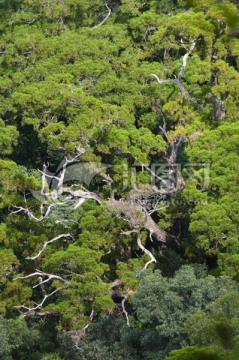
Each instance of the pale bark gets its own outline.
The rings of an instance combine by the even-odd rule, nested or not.
[[[152,262],[156,263],[156,260],[152,253],[147,249],[145,248],[141,242],[139,235],[137,238],[137,243],[141,250],[150,257],[150,260],[147,262],[142,270],[146,270],[150,263],[151,264]]]
[[[151,235],[155,237],[156,240],[166,245],[168,245],[174,248],[178,248],[177,240],[174,236],[170,234],[158,226],[145,208],[133,201],[119,201],[114,199],[110,199],[107,204],[108,209],[116,216],[130,223],[132,227],[136,230],[140,231],[145,229],[148,230]]]
[[[67,233],[68,234],[61,234],[54,238],[50,240],[45,242],[42,247],[40,251],[34,256],[30,257],[30,256],[25,258],[28,260],[34,260],[40,256],[49,244],[51,244],[59,239],[64,238],[69,238],[73,239],[73,236],[71,234]]]
[[[52,296],[56,293],[62,289],[63,288],[58,288],[56,289],[49,294],[46,294],[41,302],[42,303],[36,304],[36,306],[31,308],[24,305],[14,306],[15,308],[20,310],[21,309],[29,311],[34,311],[38,309],[41,309],[43,306],[45,302],[48,298]]]
[[[29,278],[38,276],[39,281],[40,280],[38,284],[34,285],[33,288],[35,288],[42,285],[43,284],[53,279],[53,280],[57,280],[61,281],[65,283],[69,283],[69,281],[57,275],[49,274],[42,271],[36,269],[37,271],[28,275],[24,276],[19,276],[15,278],[14,279],[14,280],[23,279],[29,279]],[[47,277],[47,279],[43,280],[42,277]]]
[[[172,83],[176,85],[179,89],[184,99],[188,99],[189,98],[189,94],[187,92],[184,88],[182,84],[182,78],[185,72],[187,64],[187,59],[189,55],[191,55],[196,45],[196,41],[195,38],[192,42],[190,49],[189,49],[183,57],[182,64],[181,68],[176,78],[174,79],[170,79],[166,80],[160,79],[159,78],[156,74],[152,73],[151,76],[152,76],[156,79],[159,84],[166,83]]]
[[[105,1],[105,6],[108,11],[107,15],[106,16],[99,24],[93,27],[93,29],[95,29],[101,26],[107,21],[111,14],[111,10],[106,2]]]
[[[47,167],[44,163],[43,167],[43,171],[41,171],[42,176],[42,180],[41,189],[39,193],[35,191],[31,191],[34,197],[41,201],[40,210],[40,216],[35,215],[28,207],[16,206],[12,207],[17,210],[12,211],[12,213],[24,212],[28,216],[37,222],[41,222],[45,220],[52,212],[56,208],[63,208],[72,204],[72,209],[75,210],[84,203],[87,199],[91,199],[101,204],[101,200],[96,194],[86,190],[73,190],[72,188],[77,185],[73,185],[70,187],[64,187],[64,181],[66,181],[66,176],[67,166],[74,163],[79,161],[79,157],[84,154],[85,150],[81,148],[79,148],[75,157],[68,159],[66,156],[59,171],[59,176],[49,174]],[[49,189],[48,183],[48,179],[52,181],[52,189]]]
[[[128,313],[126,310],[125,305],[126,299],[127,301],[127,297],[125,294],[124,298],[121,303],[122,309],[123,312],[126,318],[126,322],[129,327],[130,325]]]

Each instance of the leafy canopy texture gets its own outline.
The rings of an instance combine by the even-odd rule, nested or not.
[[[239,169],[238,153],[239,137],[238,115],[239,95],[239,40],[238,1],[232,0],[108,0],[46,0],[0,0],[0,296],[0,328],[1,336],[0,357],[5,360],[38,358],[44,360],[75,359],[212,359],[235,359],[238,353],[237,284],[239,277],[238,235],[239,211],[238,173]],[[231,302],[234,315],[228,308]]]

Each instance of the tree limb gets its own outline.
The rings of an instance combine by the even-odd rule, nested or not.
[[[172,83],[178,86],[179,89],[183,97],[183,98],[188,99],[189,97],[188,93],[187,92],[184,88],[181,82],[186,69],[187,63],[187,59],[189,55],[191,55],[196,45],[196,40],[195,38],[192,42],[192,43],[190,48],[183,57],[182,64],[181,68],[176,78],[176,79],[163,80],[159,78],[156,74],[149,74],[152,76],[156,78],[157,82],[161,84],[164,83]]]
[[[49,244],[50,244],[56,241],[61,238],[66,237],[71,237],[69,238],[73,239],[73,236],[72,235],[68,233],[69,234],[61,234],[54,238],[50,240],[45,242],[42,247],[40,251],[39,250],[38,254],[32,257],[26,257],[27,260],[34,260],[39,257]]]
[[[77,190],[73,190],[70,188],[64,188],[63,191],[64,193],[68,193],[72,196],[74,197],[78,197],[85,200],[88,199],[92,199],[99,203],[100,204],[102,204],[102,202],[98,195],[94,193],[89,191]]]
[[[69,283],[69,281],[57,275],[49,274],[37,269],[36,269],[37,271],[28,275],[24,276],[19,276],[15,278],[14,279],[14,280],[21,279],[26,279],[37,276],[39,277],[44,276],[48,277],[47,278],[46,280],[41,280],[38,284],[33,286],[33,288],[35,288],[42,285],[43,284],[53,279],[58,280],[59,280],[65,283]]]
[[[147,262],[142,270],[146,270],[150,263],[155,262],[156,264],[156,260],[152,253],[147,249],[145,248],[141,242],[139,235],[137,238],[137,243],[141,250],[150,257],[150,260]]]
[[[73,203],[73,210],[75,210],[80,206],[88,199],[92,199],[101,204],[101,200],[96,193],[91,192],[86,190],[72,190],[73,184],[70,188],[63,186],[64,181],[67,181],[66,176],[67,166],[79,160],[78,158],[86,151],[82,148],[77,148],[77,154],[75,157],[68,159],[66,156],[60,167],[58,176],[47,172],[47,165],[43,164],[43,171],[40,171],[42,175],[42,181],[41,188],[40,192],[35,191],[31,191],[34,197],[41,201],[40,210],[41,215],[38,217],[33,214],[28,207],[14,206],[16,210],[11,212],[13,213],[24,212],[31,218],[36,222],[40,222],[46,219],[54,208],[61,207]],[[51,185],[52,189],[49,189],[48,182],[50,178],[52,181]]]
[[[14,306],[15,308],[19,309],[23,309],[29,311],[34,311],[38,309],[41,309],[43,305],[48,298],[52,296],[57,292],[61,290],[63,288],[58,288],[56,289],[52,292],[50,294],[46,294],[41,302],[42,303],[36,304],[36,306],[32,308],[30,308],[24,305]]]
[[[104,19],[97,25],[96,25],[91,29],[95,29],[99,27],[105,23],[107,21],[111,14],[111,10],[106,2],[105,1],[105,6],[108,11],[108,13]]]
[[[192,44],[189,50],[183,57],[182,66],[179,72],[178,77],[178,79],[181,83],[181,80],[183,76],[186,69],[187,61],[188,56],[192,54],[192,52],[194,49],[196,45],[196,40],[195,38],[192,42]]]
[[[89,322],[81,329],[84,333],[87,329],[91,324],[93,320],[94,314],[94,310],[93,308],[89,317],[90,322]]]
[[[125,308],[125,303],[127,299],[127,295],[125,295],[121,303],[123,313],[125,314],[127,325],[130,326],[130,324],[128,314]]]
[[[24,208],[25,207],[14,206],[12,207],[18,210],[14,211],[11,211],[12,214],[17,213],[22,211],[35,221],[37,222],[41,222],[48,217],[48,216],[54,207],[58,207],[63,206],[69,203],[75,202],[75,201],[68,197],[64,200],[60,202],[55,202],[51,204],[49,204],[46,209],[44,213],[43,214],[44,205],[47,205],[46,203],[41,204],[40,208],[41,214],[41,216],[39,217],[35,216],[29,209],[28,207]]]

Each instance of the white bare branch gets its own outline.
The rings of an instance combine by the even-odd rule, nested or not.
[[[45,302],[48,298],[52,296],[63,288],[60,288],[62,287],[58,288],[53,291],[49,294],[46,294],[41,302],[41,303],[35,305],[37,306],[30,308],[24,305],[14,306],[15,308],[21,310],[19,309],[23,309],[29,311],[34,311],[38,309],[41,309],[43,306]]]
[[[105,6],[108,11],[107,15],[106,16],[99,24],[94,26],[92,29],[95,29],[101,26],[107,21],[111,14],[111,10],[106,2],[105,1]]]
[[[137,238],[137,243],[141,250],[145,253],[150,257],[150,260],[146,263],[144,267],[141,271],[146,270],[150,263],[155,262],[156,264],[156,260],[155,258],[151,252],[145,248],[141,242],[139,235]]]
[[[45,194],[45,189],[47,181],[46,180],[46,172],[47,168],[45,164],[43,164],[43,172],[41,172],[42,174],[42,180],[41,195],[44,196]]]
[[[47,202],[41,204],[40,209],[41,215],[38,217],[33,214],[29,209],[27,206],[26,208],[19,206],[14,206],[12,207],[16,209],[15,211],[11,211],[11,214],[22,212],[23,212],[26,214],[35,221],[37,222],[41,222],[48,217],[53,208],[63,206],[69,203],[72,203],[76,201],[71,198],[72,197],[67,197],[62,201],[56,202],[49,204],[45,203]],[[45,208],[44,204],[48,206]]]
[[[75,210],[83,204],[86,200],[85,198],[81,198],[81,200],[80,198],[76,204],[75,204],[73,209]]]
[[[129,236],[130,235],[133,233],[138,233],[139,231],[134,229],[133,230],[125,231],[121,231],[120,234],[123,235]]]
[[[73,190],[70,188],[64,188],[63,191],[65,193],[69,193],[72,197],[76,198],[80,198],[81,202],[83,198],[83,200],[90,199],[92,199],[99,203],[100,204],[102,204],[102,202],[100,198],[99,198],[97,194],[89,191],[77,190]],[[76,208],[80,205],[75,205],[76,207],[74,208]]]
[[[40,251],[39,251],[37,255],[30,257],[25,258],[28,260],[34,260],[40,256],[49,244],[51,244],[59,239],[64,237],[65,238],[69,238],[73,239],[73,236],[71,234],[67,233],[68,234],[61,234],[54,238],[50,240],[45,242],[42,247]]]
[[[150,251],[145,248],[142,243],[139,236],[137,238],[137,243],[140,249],[150,257],[150,261],[147,262],[144,267],[141,271],[146,270],[150,263],[155,262],[156,264],[156,260],[155,258]],[[136,230],[132,230],[130,231],[121,231],[121,234],[124,235],[131,235],[133,233],[138,233],[138,231]],[[153,241],[152,238],[153,231],[150,231],[150,240]]]
[[[37,271],[28,275],[24,276],[19,276],[15,278],[14,279],[14,280],[23,279],[28,279],[32,277],[36,277],[37,275],[38,279],[40,279],[39,283],[33,286],[33,288],[35,288],[42,285],[43,284],[53,279],[58,280],[59,280],[65,283],[70,283],[68,282],[70,281],[66,280],[60,276],[52,274],[49,274],[37,269],[36,269]],[[48,279],[42,280],[42,276],[48,277],[46,278]]]
[[[93,308],[89,317],[89,322],[81,329],[84,333],[87,329],[91,324],[93,320],[94,314],[94,310]]]
[[[15,211],[11,211],[14,213],[23,212],[35,221],[40,222],[44,220],[49,216],[53,209],[63,207],[72,203],[72,209],[75,210],[80,206],[88,199],[94,200],[100,204],[102,203],[98,195],[85,189],[76,190],[72,190],[73,185],[70,187],[64,187],[63,185],[66,180],[67,182],[67,167],[68,165],[79,161],[79,157],[86,151],[82,148],[78,148],[76,156],[72,158],[65,158],[58,172],[57,176],[48,172],[47,165],[43,164],[43,171],[39,171],[42,175],[42,182],[40,191],[31,191],[34,197],[38,199],[41,203],[40,208],[40,216],[37,216],[32,213],[26,205],[26,207],[18,206],[14,206]],[[51,185],[52,189],[51,190],[48,184],[49,180],[53,181]]]
[[[165,208],[168,208],[170,206],[168,205],[164,206],[155,207],[151,210],[149,210],[147,211],[148,215],[151,215],[155,212],[159,211]]]
[[[56,177],[57,183],[56,187],[57,197],[63,193],[63,184],[65,177],[68,165],[73,163],[79,161],[79,157],[85,153],[85,150],[82,148],[78,148],[77,150],[77,154],[75,157],[71,158],[69,158],[65,157],[65,160],[62,166],[62,168],[60,172],[59,177]]]
[[[196,40],[195,38],[192,42],[190,49],[189,49],[183,57],[182,64],[181,68],[176,78],[177,79],[170,79],[166,80],[160,79],[159,78],[156,74],[149,74],[152,76],[155,78],[156,78],[157,82],[161,84],[164,83],[172,83],[178,86],[179,90],[180,90],[183,97],[183,98],[188,99],[189,96],[187,92],[184,88],[181,82],[186,69],[187,63],[187,59],[189,55],[191,55],[196,45]],[[184,46],[183,46],[184,48],[186,47]]]
[[[183,57],[182,66],[178,75],[178,79],[180,82],[185,71],[187,63],[187,60],[188,56],[192,54],[192,52],[194,49],[196,45],[196,40],[195,38],[192,42],[192,44],[189,50]]]
[[[156,79],[160,84],[165,83],[175,83],[175,80],[173,79],[165,80],[159,79],[159,78],[156,74],[152,73],[150,75],[156,78]]]
[[[31,218],[37,222],[41,222],[44,218],[44,216],[42,214],[42,206],[40,210],[41,210],[41,215],[40,217],[36,217],[26,206],[26,208],[19,206],[14,206],[12,207],[16,209],[15,211],[11,211],[11,214],[15,214],[20,212],[24,212],[26,214]],[[54,204],[50,205],[49,206],[48,213],[50,212],[51,208],[53,205]]]
[[[162,110],[160,106],[159,110],[161,115],[163,119],[163,126],[159,126],[159,128],[162,132],[168,142],[167,126],[166,120]]]
[[[125,314],[127,325],[130,326],[130,324],[128,314],[125,308],[125,303],[127,299],[127,295],[125,295],[124,298],[121,303],[122,309],[124,314]]]

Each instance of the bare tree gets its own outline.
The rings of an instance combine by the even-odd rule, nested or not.
[[[24,213],[37,222],[41,222],[47,218],[56,208],[59,209],[59,208],[71,205],[74,210],[80,206],[88,199],[92,199],[96,201],[101,205],[101,200],[96,194],[86,190],[81,184],[74,184],[69,187],[64,186],[64,184],[67,180],[67,170],[68,166],[79,161],[80,156],[86,152],[83,148],[77,149],[77,154],[72,158],[67,158],[66,156],[61,166],[58,175],[55,175],[48,172],[48,168],[44,163],[43,167],[43,171],[40,171],[42,175],[42,181],[41,188],[40,192],[36,191],[32,191],[32,194],[41,202],[40,209],[40,215],[38,216],[33,213],[28,207],[25,199],[26,207],[19,206],[15,206],[12,208],[16,209],[11,213],[25,212]],[[81,189],[73,190],[74,187],[78,186],[81,185]],[[49,189],[49,182],[51,186]]]

